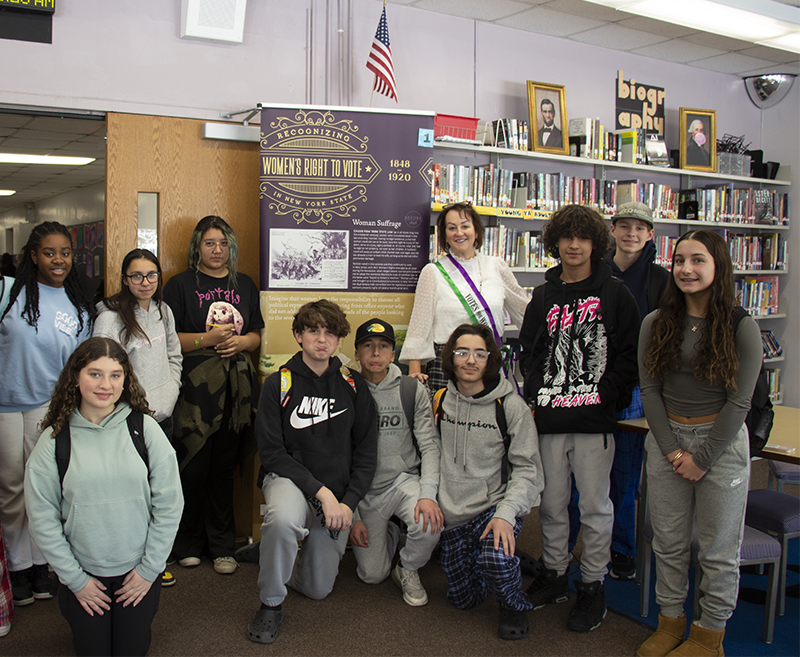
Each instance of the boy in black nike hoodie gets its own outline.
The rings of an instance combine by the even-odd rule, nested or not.
[[[579,597],[569,616],[568,628],[585,632],[599,626],[606,613],[603,582],[610,556],[614,508],[609,497],[609,477],[614,454],[615,408],[627,406],[637,378],[637,343],[640,320],[636,302],[627,287],[612,275],[610,266],[601,259],[610,248],[610,236],[601,216],[590,208],[571,204],[554,213],[544,229],[543,240],[548,253],[561,259],[561,264],[546,271],[546,283],[535,290],[520,331],[526,397],[533,404],[545,481],[540,510],[543,539],[542,570],[527,591],[535,609],[549,602],[563,602],[569,598],[568,561],[570,474],[574,474],[579,493],[584,545],[581,561],[581,581],[574,582]]]
[[[350,330],[350,325],[341,309],[335,303],[323,299],[302,306],[294,317],[293,333],[302,350],[266,380],[261,395],[256,422],[256,434],[264,477],[265,514],[261,528],[259,588],[262,605],[246,632],[253,642],[270,643],[275,639],[283,614],[281,604],[287,593],[286,585],[313,599],[324,599],[332,589],[346,545],[354,511],[368,490],[374,476],[377,462],[377,416],[373,398],[362,376],[344,366],[333,354]],[[302,541],[302,550],[298,556],[298,541]]]

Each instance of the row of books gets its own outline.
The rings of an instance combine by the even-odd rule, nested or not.
[[[505,118],[495,120],[491,122],[491,127],[492,133],[488,144],[501,148],[506,148],[514,150],[529,150],[529,134],[528,121],[524,120],[512,119]]]
[[[772,330],[762,330],[761,333],[762,345],[765,359],[777,358],[783,355],[783,351],[781,346],[775,337]]]
[[[567,175],[561,172],[548,174],[542,173],[518,172],[513,175],[514,186],[513,203],[514,207],[553,212],[566,205],[576,203],[591,207],[603,214],[612,214],[616,213],[618,182],[593,178],[586,179]]]
[[[711,229],[721,235],[728,242],[734,270],[747,271],[786,271],[786,249],[787,243],[784,237],[777,233],[755,235],[732,233],[725,229]],[[657,235],[653,238],[656,249],[655,263],[668,268],[671,267],[677,237],[662,235]]]
[[[734,269],[749,271],[762,270],[786,270],[786,241],[782,235],[775,233],[754,235],[733,233],[723,229],[719,231],[728,242]]]
[[[779,282],[777,276],[768,275],[766,276],[754,276],[735,280],[735,290],[737,303],[754,316],[765,316],[779,313]]]
[[[447,164],[433,164],[432,169],[432,180],[431,199],[433,203],[447,204],[467,201],[475,205],[490,207],[512,207],[511,196],[513,177],[513,171],[497,167],[493,164],[474,166]]]
[[[641,129],[625,130],[617,132],[608,131],[598,119],[586,118],[569,119],[568,128],[570,155],[583,158],[667,167],[669,166],[669,156],[663,135]]]
[[[781,401],[780,384],[780,369],[766,369],[765,372],[766,372],[770,398],[773,403],[778,403]]]
[[[678,193],[668,185],[662,185],[654,183],[643,183],[639,179],[617,181],[617,204],[620,205],[631,202],[638,202],[646,204],[653,210],[654,218],[659,219],[676,219],[678,215]]]
[[[485,227],[483,247],[477,252],[484,254],[501,258],[511,267],[518,268],[549,268],[558,264],[558,260],[548,255],[542,242],[542,231],[529,231],[512,229],[504,225]],[[430,259],[432,263],[444,254],[438,247],[438,227],[434,227],[430,244]]]
[[[789,225],[789,194],[767,189],[735,188],[732,183],[727,185],[718,185],[701,188],[680,190],[679,217],[686,219],[705,221],[774,225]]]

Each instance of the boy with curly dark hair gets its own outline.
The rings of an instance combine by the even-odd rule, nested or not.
[[[527,591],[534,609],[551,602],[565,602],[569,597],[568,565],[569,503],[573,473],[580,496],[579,506],[583,524],[584,549],[581,560],[581,579],[575,581],[578,599],[569,616],[568,628],[584,633],[597,627],[607,613],[603,583],[609,561],[614,509],[609,497],[609,477],[614,454],[615,409],[627,407],[636,378],[639,313],[634,298],[623,282],[612,276],[611,267],[602,259],[610,247],[609,231],[597,211],[578,205],[569,205],[554,213],[544,230],[543,240],[548,252],[562,261],[546,272],[544,285],[537,287],[527,309],[520,333],[526,396],[534,409],[545,481],[540,510],[543,539],[542,569]]]

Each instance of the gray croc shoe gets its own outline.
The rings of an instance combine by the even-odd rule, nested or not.
[[[529,625],[526,611],[517,611],[500,608],[500,617],[498,631],[499,638],[509,641],[512,640],[519,640],[525,638],[529,632]]]
[[[247,628],[247,636],[252,642],[267,644],[272,643],[277,637],[279,626],[283,618],[283,613],[282,609],[260,609],[256,614],[253,620]]]

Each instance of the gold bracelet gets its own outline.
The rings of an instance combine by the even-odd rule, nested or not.
[[[672,464],[674,464],[676,460],[683,456],[684,454],[684,452],[680,450],[679,451],[677,455],[669,462]]]

